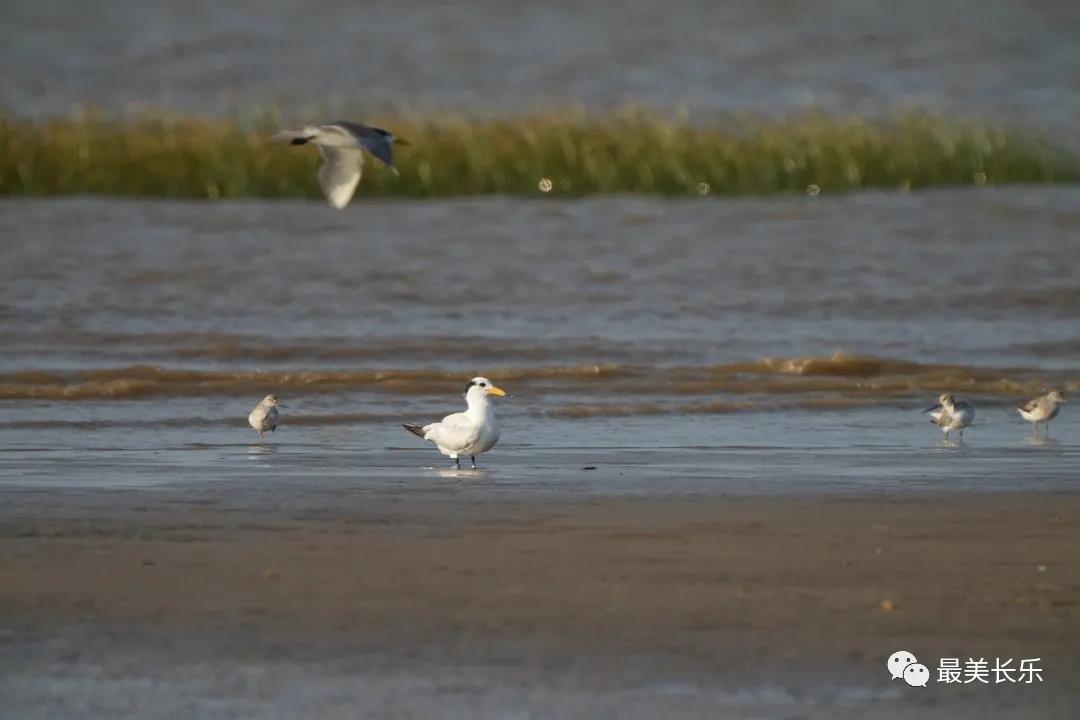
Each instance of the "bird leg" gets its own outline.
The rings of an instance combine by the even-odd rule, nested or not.
[[[457,470],[461,470],[460,459],[456,457],[452,459]]]
[[[471,455],[470,458],[472,466],[472,469],[477,469],[477,467],[475,458],[476,457]]]

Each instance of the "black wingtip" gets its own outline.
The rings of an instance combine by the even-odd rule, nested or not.
[[[417,437],[424,438],[425,432],[424,434],[423,426],[418,425],[409,423],[405,423],[401,426],[411,433],[417,436]]]
[[[307,138],[295,138],[291,140],[291,145],[302,145],[307,143],[309,139]]]

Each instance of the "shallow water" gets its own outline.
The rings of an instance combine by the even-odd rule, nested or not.
[[[393,106],[505,113],[582,102],[594,109],[634,101],[672,112],[681,102],[705,114],[717,111],[780,113],[813,104],[832,111],[871,114],[913,103],[955,114],[985,114],[1071,131],[1080,107],[1080,74],[1067,71],[1080,65],[1080,6],[1069,0],[925,2],[845,1],[725,3],[699,1],[667,4],[636,0],[618,3],[536,3],[469,0],[454,3],[320,2],[318,12],[299,0],[218,3],[166,1],[151,3],[125,1],[100,4],[13,2],[0,9],[0,63],[5,69],[0,108],[20,116],[65,113],[76,103],[118,111],[136,102],[170,106],[189,112],[209,113],[274,102],[288,115],[310,114],[315,107],[362,114]]]
[[[319,203],[179,203],[81,199],[5,202],[0,221],[0,327],[7,346],[0,360],[0,476],[4,481],[135,485],[176,481],[340,475],[343,482],[406,482],[420,474],[441,483],[444,459],[399,428],[401,420],[426,421],[458,408],[465,379],[488,373],[514,395],[499,405],[504,439],[477,479],[505,485],[628,492],[675,491],[750,492],[889,487],[1068,488],[1079,447],[1071,406],[1054,423],[1051,442],[1035,444],[1012,406],[1052,385],[1074,391],[1080,384],[1079,288],[1072,265],[1080,248],[1080,190],[1001,187],[993,190],[686,201],[618,197],[575,201],[491,199],[430,202],[358,202],[340,214]],[[920,413],[944,389],[973,400],[980,411],[962,446],[946,446]],[[252,404],[266,392],[279,392],[289,407],[281,430],[259,445],[244,420]]]
[[[488,488],[495,498],[527,494],[632,495],[754,495],[884,491],[1080,490],[1075,470],[1080,458],[1076,423],[1065,417],[1049,439],[1034,440],[1025,426],[1000,407],[985,411],[962,442],[946,441],[911,408],[868,409],[818,415],[805,412],[712,417],[707,419],[641,417],[602,422],[539,420],[516,408],[502,413],[504,440],[494,452],[480,458],[480,470],[458,470],[392,422],[316,427],[285,426],[262,441],[236,423],[188,428],[2,429],[4,444],[0,454],[0,484],[101,487],[145,487],[181,483],[226,483],[288,486],[305,478],[388,493],[477,485]],[[439,402],[410,403],[418,417],[436,412]],[[95,415],[113,415],[109,408],[99,408]],[[139,409],[126,407],[128,417],[139,414]]]

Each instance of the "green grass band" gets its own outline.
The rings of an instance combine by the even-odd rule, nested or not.
[[[636,111],[599,118],[557,115],[488,120],[388,118],[365,118],[410,140],[413,146],[396,151],[401,176],[394,176],[369,159],[358,196],[423,198],[489,194],[575,196],[614,193],[677,195],[758,195],[776,193],[829,193],[871,188],[911,189],[944,185],[1076,182],[1080,177],[1080,158],[1036,133],[911,111],[883,119],[836,117],[810,112],[776,120],[745,115],[697,125]],[[267,145],[266,138],[278,126],[266,120],[244,122],[148,114],[126,119],[87,116],[41,121],[0,120],[0,194],[39,196],[82,194],[176,198],[321,198],[314,174],[320,158],[314,149]]]

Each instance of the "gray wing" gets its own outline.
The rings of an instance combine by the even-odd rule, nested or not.
[[[972,405],[966,401],[962,401],[956,404],[954,416],[962,421],[966,420],[967,422],[971,422],[973,420],[975,411]]]
[[[331,147],[319,145],[319,150],[325,160],[318,172],[319,183],[329,203],[337,209],[343,208],[350,200],[361,178],[363,161],[363,156],[360,149]]]
[[[393,168],[392,136],[388,131],[358,123],[346,121],[339,121],[327,127],[333,127],[345,130],[354,138],[356,143],[367,150],[374,156],[389,166]]]
[[[360,144],[370,152],[374,156],[393,169],[392,142],[387,136],[376,136],[359,140]]]
[[[1022,405],[1018,406],[1018,409],[1029,413],[1035,411],[1041,404],[1042,396],[1030,400]]]

